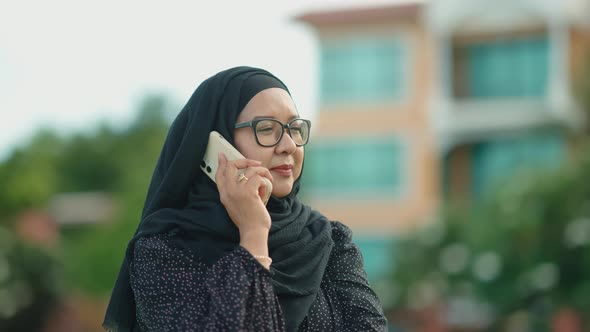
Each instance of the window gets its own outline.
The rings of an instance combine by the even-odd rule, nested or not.
[[[310,143],[306,149],[305,165],[303,174],[304,188],[310,192],[315,193],[342,194],[352,193],[357,194],[389,194],[398,192],[403,184],[403,179],[407,177],[404,173],[404,154],[400,145],[397,141],[392,139],[384,140],[355,139],[342,142],[318,142]]]
[[[387,276],[392,271],[394,264],[395,239],[391,236],[375,235],[364,235],[358,236],[355,234],[353,241],[359,248],[362,254],[364,263],[365,270],[371,283],[377,282]]]
[[[455,65],[461,67],[455,69],[455,75],[460,75],[455,83],[456,95],[460,97],[483,98],[514,97],[541,97],[545,95],[548,78],[548,52],[549,46],[548,39],[544,36],[513,39],[506,39],[466,44],[455,48]]]
[[[322,47],[321,60],[321,74],[320,85],[322,102],[327,103],[362,102],[377,102],[397,100],[405,94],[406,80],[407,56],[399,40],[381,38],[383,39],[350,40],[337,43],[333,42]]]
[[[473,162],[473,190],[476,195],[480,195],[485,193],[500,181],[508,179],[511,176],[524,169],[535,170],[557,166],[564,159],[565,145],[564,138],[560,135],[556,133],[546,133],[536,135],[516,138],[492,141],[479,144],[475,146]]]

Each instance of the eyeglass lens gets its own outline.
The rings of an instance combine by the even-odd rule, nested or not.
[[[267,146],[275,145],[281,138],[284,130],[282,124],[278,120],[263,120],[257,123],[255,130],[257,138],[260,144]],[[289,123],[289,132],[293,140],[296,145],[303,145],[307,142],[309,134],[309,127],[306,121],[297,119]]]

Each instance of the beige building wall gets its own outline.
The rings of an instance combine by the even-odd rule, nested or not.
[[[406,44],[410,66],[407,79],[409,88],[405,100],[391,104],[349,105],[320,105],[320,110],[314,130],[316,140],[340,137],[344,135],[400,137],[407,153],[406,165],[407,185],[399,196],[374,199],[352,198],[336,198],[310,197],[312,205],[333,219],[342,221],[357,231],[367,232],[394,233],[406,230],[427,219],[434,213],[439,202],[440,166],[436,154],[426,105],[430,91],[430,84],[432,77],[431,41],[425,29],[418,20],[397,23],[372,23],[356,22],[352,24],[332,24],[325,26],[316,27],[320,44],[343,38],[370,36],[393,36],[401,38]]]
[[[586,75],[589,71],[584,71],[585,66],[590,66],[590,26],[586,27],[575,27],[570,29],[569,37],[570,39],[569,43],[570,47],[569,58],[570,56],[570,75],[572,82],[572,89],[576,89],[579,82],[585,78],[581,75]]]

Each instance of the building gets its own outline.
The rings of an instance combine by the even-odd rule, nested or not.
[[[395,235],[435,218],[442,202],[449,199],[477,199],[525,166],[552,167],[567,157],[570,144],[569,133],[581,129],[584,122],[583,112],[573,99],[573,86],[590,46],[590,14],[590,1],[528,0],[437,0],[370,7],[321,10],[302,14],[296,19],[313,27],[319,43],[319,76],[320,98],[319,113],[313,129],[315,136],[308,148],[304,175],[306,199],[332,219],[341,220],[354,230],[364,255],[370,278],[377,279],[390,267],[390,246]]]

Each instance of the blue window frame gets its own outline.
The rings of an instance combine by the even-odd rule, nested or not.
[[[353,239],[354,243],[358,246],[362,254],[365,270],[370,282],[374,283],[388,276],[393,271],[394,261],[395,240],[392,236],[372,235],[357,235],[355,234]]]
[[[329,43],[323,46],[321,52],[321,68],[320,81],[321,99],[323,103],[344,103],[355,102],[368,103],[394,101],[400,99],[405,94],[407,77],[406,70],[408,66],[406,52],[401,40],[392,38],[376,38],[374,39],[356,39]]]
[[[467,64],[469,88],[468,96],[475,98],[520,97],[540,97],[545,95],[548,78],[548,64],[549,43],[546,36],[492,41],[469,44],[466,48],[468,65]]]
[[[474,150],[473,167],[473,191],[476,196],[481,196],[503,181],[505,181],[518,172],[526,169],[535,170],[546,168],[556,167],[565,157],[565,141],[562,135],[555,133],[546,133],[516,138],[499,140],[482,143],[476,145]]]
[[[405,161],[405,152],[398,140],[394,139],[374,139],[358,138],[353,140],[312,142],[306,147],[305,166],[303,181],[306,192],[344,195],[352,193],[361,195],[368,194],[395,194],[403,188],[403,179],[407,178],[404,165]]]

